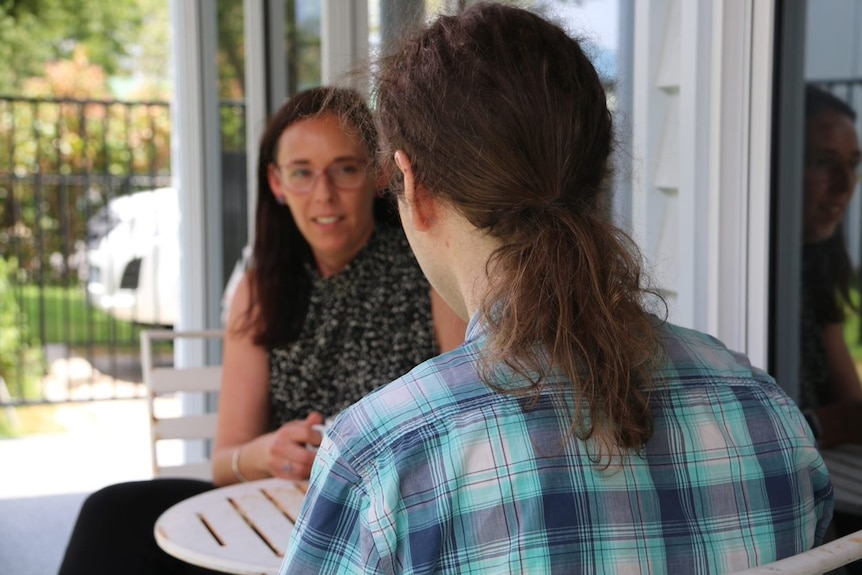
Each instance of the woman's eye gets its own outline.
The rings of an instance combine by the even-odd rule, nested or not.
[[[350,175],[358,173],[360,171],[360,167],[356,164],[341,164],[334,167],[336,172],[346,175]]]
[[[822,156],[817,156],[813,158],[811,163],[812,167],[824,169],[828,169],[832,166],[833,162],[831,158]]]
[[[292,179],[303,179],[307,178],[311,176],[311,170],[303,168],[295,168],[288,172],[288,176]]]

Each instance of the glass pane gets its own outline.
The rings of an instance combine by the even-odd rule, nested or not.
[[[558,22],[571,33],[586,41],[592,59],[606,84],[611,85],[615,82],[617,71],[619,0],[534,0],[526,2],[508,2],[544,13]],[[452,13],[474,2],[465,0],[369,0],[369,44],[372,55],[379,49],[384,49],[412,24],[429,20],[442,13]]]
[[[571,34],[579,38],[600,74],[608,95],[609,108],[618,114],[617,135],[624,149],[631,149],[630,136],[626,119],[630,114],[631,94],[620,91],[631,87],[631,78],[620,78],[620,74],[626,74],[626,66],[621,63],[632,59],[626,52],[631,43],[621,44],[620,37],[633,34],[633,30],[620,33],[621,21],[633,25],[632,14],[633,6],[630,0],[572,0],[533,0],[529,1],[510,2],[545,14],[560,24]],[[474,2],[465,0],[368,0],[369,22],[369,50],[372,57],[389,47],[410,26],[431,20],[440,13],[452,14]],[[629,224],[631,205],[631,192],[629,181],[630,159],[622,153],[616,162],[613,202],[613,209],[619,224],[626,228]]]
[[[223,246],[222,261],[223,281],[227,281],[234,266],[241,257],[242,249],[247,241],[248,228],[247,223],[246,162],[245,67],[244,0],[217,0],[217,67],[221,145],[222,219]]]
[[[285,0],[285,28],[284,32],[285,60],[287,67],[287,94],[294,94],[305,89],[317,86],[321,83],[321,4],[320,0]]]
[[[862,63],[858,57],[862,50],[862,11],[858,3],[839,0],[819,0],[808,3],[805,27],[804,78],[804,108],[800,110],[802,127],[801,190],[802,207],[800,269],[799,403],[804,407],[813,407],[862,397],[858,375],[862,352],[862,334],[859,327],[859,277],[862,231],[859,194],[860,130],[859,112],[862,108]]]

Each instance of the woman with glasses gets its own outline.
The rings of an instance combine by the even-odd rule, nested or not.
[[[442,349],[451,349],[463,340],[464,325],[431,291],[407,244],[393,207],[379,193],[384,178],[376,162],[377,136],[369,110],[357,93],[343,89],[319,88],[296,95],[274,116],[262,137],[257,175],[259,188],[253,261],[232,302],[225,342],[223,388],[220,394],[219,425],[213,459],[214,482],[221,485],[240,480],[279,476],[295,479],[307,478],[315,455],[304,446],[320,444],[320,434],[312,428],[390,379],[394,379]],[[433,328],[433,312],[449,315]],[[278,429],[268,429],[267,420],[283,423]]]
[[[463,342],[465,325],[431,289],[408,246],[394,207],[380,196],[381,182],[388,181],[376,161],[377,135],[369,109],[357,92],[338,88],[315,88],[290,98],[270,121],[261,140],[257,173],[258,191],[255,240],[251,263],[232,298],[225,333],[217,432],[213,454],[213,483],[190,480],[161,479],[110,486],[88,497],[77,522],[59,574],[140,573],[209,573],[168,556],[154,543],[153,526],[159,515],[174,503],[218,485],[269,477],[307,479],[316,454],[307,447],[321,444],[320,424],[379,386],[406,373],[416,365]]]
[[[800,338],[800,403],[821,446],[826,447],[849,441],[862,442],[862,428],[858,424],[862,411],[862,388],[855,364],[844,339],[843,326],[846,309],[859,309],[850,297],[853,271],[841,224],[856,188],[862,153],[855,125],[856,113],[850,106],[835,96],[815,86],[806,88],[806,113],[805,166],[803,180],[803,239]],[[842,413],[854,405],[855,409],[849,414]]]
[[[814,86],[807,86],[805,105],[805,165],[803,179],[803,241],[801,294],[799,403],[820,446],[828,448],[843,443],[862,443],[862,387],[856,366],[845,339],[843,329],[846,313],[859,313],[859,306],[851,297],[852,286],[857,286],[843,231],[842,222],[858,184],[862,150],[856,128],[856,113],[847,103],[830,93]],[[835,510],[832,523],[836,537],[862,530],[862,517]],[[848,575],[862,573],[862,560],[843,567]]]

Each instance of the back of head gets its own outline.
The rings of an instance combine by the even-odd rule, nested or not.
[[[378,83],[378,107],[387,150],[403,149],[411,159],[416,178],[457,204],[478,228],[505,228],[496,233],[504,237],[516,231],[505,225],[511,214],[556,203],[578,205],[580,210],[597,210],[611,145],[611,118],[606,103],[606,96],[597,73],[582,50],[563,30],[528,11],[497,4],[476,4],[457,16],[441,16],[433,26],[404,46],[394,62],[383,68]],[[467,197],[460,196],[466,190],[478,190]]]
[[[443,16],[382,61],[376,92],[384,158],[391,158],[396,149],[408,155],[416,180],[458,210],[475,227],[496,238],[501,246],[488,265],[492,287],[481,313],[488,326],[491,363],[502,361],[523,374],[546,371],[535,351],[536,341],[545,344],[554,366],[563,369],[573,382],[578,414],[588,408],[590,418],[573,417],[573,430],[583,438],[595,435],[603,455],[618,448],[641,447],[651,433],[651,416],[644,392],[659,348],[654,323],[643,308],[639,254],[625,234],[608,222],[603,195],[612,145],[611,117],[600,78],[579,44],[559,27],[529,11],[505,5],[484,3],[471,6],[456,16]],[[484,379],[494,385],[488,369]],[[535,391],[544,385],[540,376]],[[396,194],[401,182],[393,182]]]

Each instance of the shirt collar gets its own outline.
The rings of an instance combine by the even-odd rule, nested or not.
[[[474,341],[484,336],[485,332],[485,327],[480,318],[481,314],[478,310],[471,317],[468,323],[465,333],[465,342]]]

